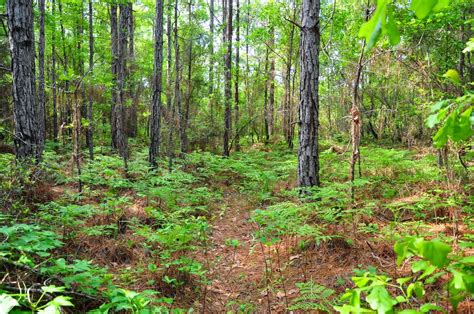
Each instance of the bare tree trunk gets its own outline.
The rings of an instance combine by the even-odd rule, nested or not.
[[[156,10],[154,36],[154,62],[153,85],[153,95],[150,122],[150,137],[149,160],[152,167],[156,168],[157,164],[156,159],[159,155],[159,151],[161,139],[160,137],[161,117],[161,104],[162,82],[163,49],[163,0],[156,0]]]
[[[284,98],[283,119],[283,126],[284,136],[287,143],[289,149],[293,149],[292,119],[292,108],[291,85],[291,70],[292,66],[293,50],[295,26],[296,25],[292,24],[290,33],[288,53],[286,63],[284,88],[285,90]],[[294,5],[293,18],[295,21],[297,12],[296,5],[296,0],[293,5]]]
[[[120,156],[124,159],[124,166],[127,171],[128,168],[128,145],[127,136],[125,128],[126,120],[125,110],[126,94],[127,65],[128,49],[128,21],[130,17],[129,6],[128,4],[120,4],[119,24],[118,35],[118,51],[117,74],[117,84],[118,90],[115,121],[117,128],[117,142]]]
[[[8,0],[6,3],[6,8],[9,31],[9,36],[12,61],[13,93],[15,132],[14,142],[16,155],[17,159],[22,160],[29,158],[35,158],[39,163],[41,151],[39,148],[39,140],[37,130],[38,118],[36,104],[35,67],[34,17],[32,0]]]
[[[351,131],[352,151],[350,163],[350,169],[351,193],[351,197],[354,198],[354,189],[355,169],[355,165],[357,161],[359,164],[359,175],[361,175],[360,171],[360,148],[361,128],[362,124],[361,117],[358,92],[363,68],[363,60],[366,43],[364,38],[361,48],[361,50],[357,66],[355,79],[354,80],[353,87],[351,113]],[[366,13],[366,22],[369,18],[369,9],[367,6]]]
[[[179,128],[180,146],[180,156],[184,158],[185,150],[185,131],[184,114],[181,101],[180,78],[180,53],[179,48],[178,25],[178,0],[175,0],[174,13],[174,37],[175,59],[175,96],[175,106],[178,111]]]
[[[86,140],[89,152],[89,157],[92,161],[94,158],[93,131],[93,89],[92,79],[91,77],[89,85],[89,103],[87,109],[87,114],[88,126],[86,136]],[[94,48],[93,25],[93,5],[92,0],[89,0],[89,66],[91,70],[91,76],[93,78],[92,72],[94,61]]]
[[[171,20],[172,18],[172,14],[171,3],[169,3],[167,13],[167,91],[167,102],[168,124],[168,145],[167,149],[168,161],[168,168],[171,173],[174,151],[173,139],[173,135],[175,116],[175,109],[172,103],[172,91],[171,87],[172,77],[172,24]]]
[[[232,63],[232,34],[233,30],[232,21],[233,14],[232,1],[234,0],[228,0],[227,9],[226,41],[227,46],[227,50],[225,54],[224,74],[225,78],[225,106],[224,129],[224,144],[223,155],[227,157],[230,155],[229,146],[229,141],[231,130],[231,107],[232,97],[231,93],[232,83],[231,73]]]
[[[51,69],[52,91],[53,113],[53,135],[54,141],[58,141],[58,124],[57,101],[57,93],[56,70],[56,48],[55,35],[55,31],[53,31],[52,34],[51,46],[52,62]],[[52,16],[55,16],[55,0],[52,0]],[[54,30],[56,25],[53,19]]]
[[[192,77],[192,64],[193,56],[192,58],[193,41],[192,34],[190,34],[187,45],[187,57],[188,61],[187,74],[187,89],[185,106],[184,111],[184,121],[183,140],[183,144],[184,152],[187,152],[188,148],[188,142],[187,131],[189,124],[189,114],[193,88]],[[191,26],[192,18],[192,0],[189,0],[188,5],[188,22]]]
[[[45,27],[44,23],[45,15],[45,0],[38,0],[39,8],[39,37],[38,60],[38,71],[39,69],[38,78],[38,110],[37,114],[38,120],[38,146],[40,156],[44,148],[45,136],[46,136],[45,121],[46,118],[45,113],[45,70],[44,66],[45,46]]]
[[[267,46],[265,57],[265,68],[264,70],[266,78],[265,82],[264,93],[264,125],[265,145],[269,144],[270,136],[270,134],[269,129],[270,125],[268,97],[269,77],[268,73],[269,59],[269,50]]]
[[[273,53],[270,61],[269,82],[269,92],[268,121],[268,125],[269,131],[268,129],[269,136],[273,135],[274,131],[274,117],[275,95],[275,58]],[[274,49],[275,35],[273,26],[271,30],[271,34],[270,45],[271,49]]]
[[[69,92],[69,80],[65,80],[64,87],[62,94],[63,119],[62,123],[63,126],[68,125],[71,121],[72,110],[70,101]],[[64,75],[68,75],[69,63],[66,43],[64,23],[63,18],[62,1],[58,0],[58,5],[60,20],[61,37],[63,54],[63,67]],[[64,132],[62,132],[63,136],[63,144],[65,143]],[[68,136],[72,133],[68,128]]]
[[[82,193],[82,182],[80,177],[81,175],[81,151],[80,147],[81,147],[80,141],[81,129],[81,111],[79,106],[78,91],[78,87],[74,93],[75,99],[74,97],[73,118],[72,128],[73,134],[73,153],[72,157],[73,161],[73,167],[75,166],[77,171],[78,179],[78,191]]]
[[[127,26],[127,30],[129,37],[129,43],[127,61],[129,66],[127,71],[128,79],[127,89],[128,91],[128,98],[133,99],[129,107],[126,107],[127,125],[126,130],[127,136],[132,137],[136,137],[138,132],[138,126],[137,122],[138,116],[138,109],[139,97],[141,89],[141,85],[137,85],[132,75],[135,70],[135,60],[134,37],[134,28],[133,9],[133,5],[130,1],[127,6],[128,14]]]
[[[318,141],[319,115],[319,60],[320,38],[320,20],[319,16],[320,8],[320,0],[303,0],[302,5],[301,33],[300,50],[301,65],[300,82],[300,106],[299,110],[300,120],[299,145],[298,156],[298,182],[300,187],[320,186],[319,167],[319,145]]]
[[[241,149],[240,144],[239,113],[239,81],[240,59],[240,4],[239,0],[236,0],[236,42],[235,71],[235,103],[234,107],[235,119],[234,125],[235,133],[235,149],[238,153]]]
[[[211,125],[214,125],[214,104],[215,98],[213,94],[214,92],[214,61],[215,63],[214,56],[214,0],[210,0],[210,43],[209,48],[210,52],[209,59],[209,107],[210,111]]]
[[[112,149],[118,149],[117,133],[116,116],[116,108],[118,100],[118,88],[117,84],[118,76],[118,60],[119,56],[118,49],[118,30],[117,9],[117,5],[112,4],[110,8],[111,32],[111,42],[112,62],[111,66],[112,78],[112,97],[111,120],[111,131]]]

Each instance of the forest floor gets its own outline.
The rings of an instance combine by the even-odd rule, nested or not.
[[[54,242],[47,250],[51,257],[45,259],[40,252],[17,251],[13,238],[7,238],[1,249],[6,250],[11,240],[10,256],[25,255],[40,266],[42,276],[19,276],[23,282],[43,281],[48,274],[63,277],[57,284],[84,293],[107,296],[113,301],[118,288],[142,292],[144,297],[149,289],[160,292],[155,304],[173,308],[190,308],[207,313],[241,313],[334,311],[333,306],[340,303],[338,296],[353,285],[351,277],[366,272],[383,274],[395,278],[410,273],[406,266],[397,267],[393,244],[401,236],[416,235],[449,241],[457,251],[457,243],[473,236],[473,217],[472,178],[457,174],[455,179],[446,180],[445,173],[437,168],[433,153],[430,149],[407,150],[371,146],[362,148],[362,177],[355,182],[356,193],[353,201],[349,195],[350,186],[347,181],[348,155],[335,145],[328,144],[323,147],[321,169],[323,186],[303,198],[296,189],[296,156],[280,146],[255,147],[226,159],[207,153],[192,153],[183,161],[177,161],[172,172],[167,171],[164,162],[159,173],[148,173],[146,166],[146,152],[138,151],[130,162],[129,172],[124,173],[119,158],[100,154],[94,162],[85,163],[81,180],[86,188],[81,193],[77,192],[77,177],[70,174],[68,157],[60,154],[47,154],[48,176],[32,188],[32,195],[25,195],[7,204],[11,209],[29,203],[30,218],[15,217],[16,222],[41,226],[29,235],[45,242],[40,231],[52,229],[60,244]],[[96,303],[75,298],[76,309],[85,312],[107,301],[97,296]],[[430,286],[434,300],[445,293],[440,283]],[[473,302],[465,302],[460,308],[474,308]],[[473,251],[467,250],[463,254],[471,255]]]

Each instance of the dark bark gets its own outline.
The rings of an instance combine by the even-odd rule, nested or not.
[[[114,3],[110,8],[111,38],[111,42],[112,62],[111,66],[112,78],[112,97],[111,120],[111,131],[112,149],[118,149],[117,138],[116,112],[115,107],[117,106],[118,96],[117,80],[118,70],[118,28],[117,11],[117,7]]]
[[[159,151],[161,140],[160,136],[161,104],[162,82],[163,49],[163,0],[156,0],[156,10],[154,36],[154,62],[153,85],[153,91],[150,122],[150,137],[149,160],[152,167],[156,167],[157,165],[156,159],[159,155]]]
[[[240,5],[239,0],[236,0],[236,40],[235,73],[235,92],[234,90],[235,98],[234,110],[235,118],[235,124],[234,122],[235,130],[235,135],[234,139],[235,143],[235,149],[237,152],[240,151],[240,143],[239,112],[239,81],[240,59]]]
[[[89,86],[89,100],[87,110],[87,119],[89,123],[88,126],[86,136],[86,142],[88,147],[89,153],[89,157],[92,161],[94,159],[94,155],[93,148],[94,150],[93,137],[93,85],[91,79]],[[93,5],[92,0],[89,0],[89,66],[91,70],[91,77],[93,77],[92,73],[93,69],[94,59],[94,47],[93,24]]]
[[[300,187],[320,186],[319,167],[319,145],[318,141],[319,115],[319,61],[320,39],[320,25],[319,20],[320,4],[320,0],[303,0],[302,7],[300,53],[301,62],[300,83],[300,101],[299,114],[300,124],[299,139],[298,162],[298,182]]]
[[[128,98],[132,99],[131,105],[128,107],[126,107],[127,123],[126,130],[127,136],[132,137],[137,137],[138,127],[137,121],[138,117],[138,106],[141,87],[138,83],[138,87],[132,75],[135,70],[135,59],[134,36],[133,4],[128,2],[127,8],[128,12],[127,27],[128,38],[129,37],[127,58],[128,68],[127,74],[128,78],[127,90]]]
[[[119,24],[118,35],[118,49],[117,72],[117,103],[115,107],[116,114],[115,115],[115,122],[117,130],[117,143],[119,154],[123,158],[125,169],[129,168],[127,164],[128,157],[128,142],[125,128],[126,122],[125,108],[126,98],[127,62],[128,52],[129,54],[128,45],[129,36],[128,31],[128,21],[130,17],[129,4],[120,4]]]
[[[265,68],[264,70],[266,77],[264,89],[264,128],[265,144],[268,144],[270,139],[269,124],[269,115],[268,96],[269,78],[268,74],[269,56],[269,50],[267,47],[265,57]]]
[[[65,126],[71,123],[72,116],[72,109],[69,96],[69,79],[66,79],[64,85],[62,93],[62,125]],[[58,0],[58,5],[60,20],[61,40],[62,44],[63,60],[63,71],[64,75],[68,76],[69,61],[67,52],[67,48],[65,34],[65,30],[63,18],[63,12],[62,1]],[[65,142],[64,133],[62,131],[63,137],[63,145]],[[69,134],[71,134],[71,130],[67,129]]]
[[[168,144],[167,142],[168,168],[171,173],[174,151],[173,139],[175,115],[175,109],[173,105],[172,98],[172,84],[171,86],[172,78],[172,11],[171,2],[167,7],[167,71],[167,86],[166,93],[168,124]]]
[[[231,113],[232,91],[231,93],[232,85],[231,71],[232,65],[232,39],[233,27],[232,23],[233,11],[233,0],[228,0],[227,9],[226,41],[227,49],[224,60],[225,62],[224,66],[225,86],[225,107],[224,128],[224,132],[223,155],[227,157],[230,155],[229,144],[230,135],[231,131]]]
[[[39,139],[37,129],[36,87],[35,84],[35,54],[33,0],[8,0],[6,3],[6,8],[9,31],[10,46],[12,59],[13,97],[14,108],[15,135],[14,139],[16,156],[18,160],[24,160],[28,158],[36,158],[37,163],[40,159]]]
[[[188,139],[187,132],[189,125],[189,119],[190,107],[192,96],[193,87],[192,76],[192,64],[193,56],[192,58],[193,45],[193,41],[192,34],[190,34],[190,38],[188,39],[187,48],[187,57],[188,61],[187,68],[187,89],[185,106],[184,111],[184,127],[182,141],[182,152],[187,152],[188,148]],[[188,5],[188,24],[191,25],[192,21],[192,0],[189,0]]]
[[[46,133],[45,124],[45,104],[46,100],[45,95],[45,64],[44,60],[45,56],[45,27],[44,23],[45,15],[45,0],[38,0],[39,10],[39,36],[38,59],[38,110],[37,114],[38,120],[38,139],[40,154],[40,156],[44,148],[45,137]]]

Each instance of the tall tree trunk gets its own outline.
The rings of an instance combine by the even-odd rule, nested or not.
[[[193,88],[192,77],[192,62],[193,58],[192,57],[193,41],[192,34],[190,34],[187,45],[187,57],[188,61],[187,74],[187,90],[185,107],[184,112],[184,121],[183,140],[183,144],[184,152],[186,152],[188,148],[188,142],[187,131],[189,124],[189,114]],[[192,21],[192,0],[189,0],[188,5],[188,24],[191,25]]]
[[[268,98],[269,80],[268,70],[269,62],[269,50],[267,46],[265,57],[265,66],[264,70],[266,78],[265,82],[264,91],[264,130],[265,142],[266,146],[269,143],[270,137],[269,127],[270,125]]]
[[[240,143],[239,114],[239,81],[240,59],[240,4],[239,0],[236,0],[236,42],[235,71],[235,101],[234,108],[235,120],[234,124],[235,134],[235,149],[238,153],[240,150]]]
[[[93,137],[93,84],[92,79],[93,75],[92,74],[94,62],[94,47],[93,24],[93,5],[92,0],[89,0],[89,65],[91,73],[91,78],[89,84],[89,101],[87,109],[87,114],[88,126],[86,136],[86,142],[88,147],[89,153],[89,157],[92,161],[94,159],[94,155],[93,148],[94,150]]]
[[[38,139],[40,154],[40,156],[44,148],[45,136],[46,136],[45,121],[46,118],[45,113],[45,70],[44,66],[45,50],[45,27],[44,23],[45,15],[45,0],[38,0],[39,8],[39,37],[38,60],[38,71],[39,69],[38,78],[38,113],[37,111],[38,119]]]
[[[133,8],[133,4],[130,2],[127,7],[128,13],[127,27],[127,31],[129,36],[128,54],[127,58],[128,66],[128,72],[127,70],[128,77],[127,92],[128,96],[132,101],[129,107],[126,108],[127,118],[127,136],[132,137],[137,137],[138,127],[137,121],[138,117],[137,113],[138,111],[139,96],[141,88],[139,84],[138,87],[131,74],[135,71],[135,59],[134,36],[134,29]]]
[[[119,16],[118,43],[118,51],[117,74],[117,83],[118,91],[117,98],[116,113],[117,139],[118,148],[120,156],[123,158],[126,171],[128,167],[128,147],[127,136],[125,127],[126,123],[125,107],[126,99],[127,61],[129,51],[128,46],[129,35],[128,32],[128,21],[130,17],[129,6],[128,4],[119,4],[120,12]]]
[[[52,91],[53,115],[53,135],[54,141],[58,141],[58,124],[57,101],[57,93],[56,70],[56,50],[55,31],[52,32],[51,49],[51,55],[52,61],[51,69]],[[52,16],[55,16],[55,0],[52,0]],[[53,27],[55,30],[55,23],[53,18]]]
[[[225,106],[224,129],[224,144],[223,155],[227,157],[230,155],[229,146],[229,141],[231,130],[231,113],[232,91],[231,93],[232,85],[231,71],[232,65],[232,38],[233,28],[232,24],[233,10],[233,0],[228,0],[227,9],[226,41],[227,46],[227,50],[225,54],[224,74],[225,76]]]
[[[275,58],[273,52],[270,60],[269,83],[269,97],[268,116],[268,120],[269,136],[273,135],[274,129],[274,118],[275,96]],[[275,37],[275,32],[272,26],[271,31],[270,46],[272,50],[274,49]]]
[[[245,79],[245,92],[246,98],[245,96],[246,104],[246,109],[248,113],[248,118],[252,120],[253,116],[251,113],[250,98],[250,92],[249,77],[250,73],[249,58],[249,43],[248,45],[249,40],[246,40],[249,38],[250,24],[250,0],[247,0],[246,24],[245,37],[246,38],[245,43],[245,51],[246,57],[245,55],[246,61],[245,59],[246,64]],[[253,134],[252,136],[252,142],[253,140]],[[252,125],[249,125],[249,129],[250,127]]]
[[[157,167],[156,157],[159,156],[159,151],[161,139],[160,136],[161,104],[162,82],[163,49],[163,0],[156,0],[156,10],[154,36],[154,62],[153,85],[153,91],[150,122],[150,137],[149,160],[152,167]]]
[[[171,86],[172,78],[172,14],[171,3],[169,3],[167,13],[167,86],[166,93],[168,124],[168,143],[167,147],[168,163],[168,168],[171,173],[174,151],[173,139],[173,135],[175,116],[175,109],[172,102],[172,84]]]
[[[39,140],[37,130],[37,124],[38,118],[36,104],[35,67],[34,17],[33,10],[33,0],[7,0],[6,6],[12,62],[13,94],[15,130],[15,135],[14,139],[16,156],[19,160],[30,158],[35,158],[39,163],[41,151],[39,148]]]
[[[214,102],[215,98],[213,94],[214,92],[214,0],[210,0],[210,41],[209,48],[210,52],[209,53],[209,105],[210,113],[211,125],[214,125]]]
[[[355,78],[353,83],[352,98],[352,104],[350,112],[351,114],[351,133],[352,151],[350,163],[350,175],[349,173],[351,184],[351,197],[354,198],[354,190],[355,168],[356,162],[359,162],[359,175],[361,175],[360,162],[360,149],[361,129],[362,125],[359,101],[359,86],[361,78],[363,67],[363,60],[366,43],[365,38],[362,43],[361,48],[360,54],[357,65]],[[369,9],[367,6],[366,13],[366,22],[369,18]]]
[[[285,91],[284,97],[283,116],[283,126],[284,136],[287,143],[289,149],[293,149],[292,119],[292,108],[291,85],[291,72],[292,66],[293,50],[295,26],[296,25],[292,24],[290,32],[288,53],[286,63],[284,87]],[[296,0],[294,3],[293,19],[296,19]]]
[[[175,0],[174,11],[174,38],[175,60],[175,92],[174,90],[175,106],[178,111],[179,128],[180,146],[180,156],[184,158],[185,150],[185,131],[184,114],[181,101],[180,78],[180,52],[179,47],[178,24],[178,0]]]
[[[112,62],[111,66],[112,78],[112,97],[111,120],[111,132],[112,148],[117,150],[118,146],[117,137],[116,112],[116,108],[118,100],[118,88],[117,84],[118,76],[118,60],[119,56],[118,49],[118,31],[117,8],[117,4],[112,4],[110,8],[111,38],[111,44]]]
[[[300,106],[299,110],[300,122],[299,140],[298,161],[298,182],[300,187],[320,186],[319,167],[319,145],[318,141],[319,115],[319,61],[320,39],[320,25],[319,20],[320,4],[320,0],[302,0],[302,7],[300,53],[301,62],[300,85]]]
[[[61,37],[63,57],[63,67],[64,75],[68,76],[69,63],[66,44],[65,31],[63,16],[62,1],[58,0],[58,5],[60,20]],[[69,94],[69,79],[67,79],[64,84],[64,88],[62,92],[63,122],[62,120],[63,127],[71,123],[71,119],[72,111]],[[62,132],[63,136],[63,144],[65,143],[64,132]],[[68,129],[69,136],[71,133],[70,129]]]

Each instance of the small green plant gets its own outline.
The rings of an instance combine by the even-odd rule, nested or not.
[[[335,305],[332,299],[335,291],[324,286],[317,284],[312,279],[306,282],[296,283],[296,285],[300,292],[300,296],[299,296],[293,300],[293,304],[287,309],[294,311],[294,310],[311,311],[319,311],[330,312],[333,306]]]
[[[436,304],[430,299],[430,295],[426,291],[426,287],[433,284],[443,277],[448,280],[444,285],[447,291],[452,308],[455,310],[460,302],[474,295],[474,258],[470,256],[466,257],[455,255],[450,255],[452,249],[449,245],[438,240],[428,240],[418,237],[408,237],[400,240],[396,243],[394,249],[397,255],[397,265],[410,258],[412,276],[396,278],[395,280],[385,275],[380,275],[373,272],[366,272],[362,275],[352,277],[355,288],[347,290],[340,300],[346,304],[334,307],[339,313],[372,313],[374,309],[379,313],[392,313],[402,307],[401,313],[426,313],[432,310],[446,312],[450,309],[440,304]],[[412,308],[414,304],[418,304],[417,308]],[[417,257],[413,261],[412,257]]]
[[[53,298],[53,294],[61,293],[65,291],[65,287],[59,287],[53,285],[49,286],[43,286],[39,291],[39,296],[36,300],[31,289],[20,289],[20,292],[14,294],[6,293],[0,294],[0,313],[8,313],[16,307],[22,307],[30,309],[34,313],[42,314],[61,313],[61,307],[72,307],[71,298],[67,296],[60,295]],[[51,299],[47,302],[44,301],[47,297]],[[2,292],[0,288],[0,293]]]
[[[168,313],[169,311],[165,305],[153,305],[152,302],[156,304],[165,304],[170,305],[174,302],[172,298],[157,298],[156,296],[159,292],[151,290],[146,290],[140,293],[124,289],[119,288],[111,290],[108,294],[110,302],[104,304],[97,309],[89,312],[91,314],[107,314],[111,311],[115,312],[124,311],[135,314],[156,313]]]

